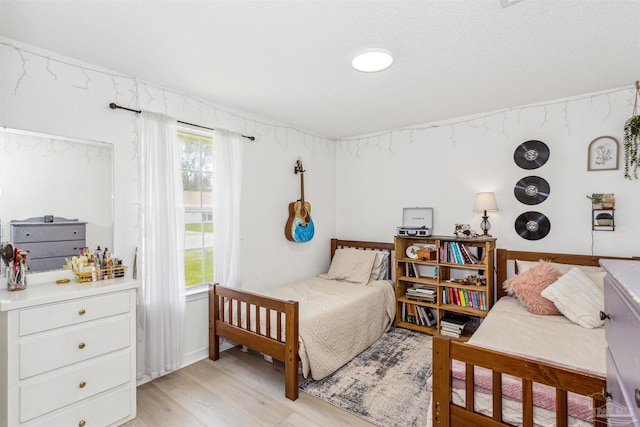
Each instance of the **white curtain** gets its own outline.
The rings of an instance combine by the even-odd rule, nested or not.
[[[215,130],[213,140],[214,153],[213,158],[213,212],[214,234],[213,246],[214,252],[214,282],[230,287],[240,288],[240,255],[241,240],[240,231],[240,216],[242,173],[242,149],[243,143],[241,135],[221,130]]]
[[[141,246],[138,252],[138,278],[141,282],[141,290],[139,294],[138,321],[139,326],[137,356],[138,378],[156,378],[180,367],[182,362],[185,302],[184,251],[184,205],[181,172],[181,159],[177,136],[176,120],[159,114],[142,112],[139,117],[138,135],[139,149],[138,165],[140,213],[139,221]]]

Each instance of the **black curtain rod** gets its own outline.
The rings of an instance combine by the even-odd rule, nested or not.
[[[141,113],[141,110],[130,109],[130,108],[120,106],[115,103],[111,103],[110,102],[109,107],[114,110],[117,109],[121,109],[133,112],[137,114]],[[196,127],[209,130],[214,131],[215,129],[195,124],[182,121],[178,120],[178,123]],[[241,135],[241,136],[250,140],[252,141],[256,140],[254,136],[249,136],[242,134]]]

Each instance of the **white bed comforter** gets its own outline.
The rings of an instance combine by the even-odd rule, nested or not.
[[[469,344],[489,348],[538,360],[542,360],[582,371],[604,376],[606,372],[605,351],[606,344],[604,328],[586,329],[572,322],[563,316],[543,316],[531,314],[516,298],[504,297],[497,302],[479,328],[469,340]]]
[[[314,277],[294,284],[281,286],[267,290],[263,293],[276,298],[299,301],[299,354],[302,364],[302,372],[305,378],[310,374],[313,379],[319,380],[331,374],[380,338],[384,332],[388,330],[393,323],[395,314],[395,295],[392,282],[386,280],[372,281],[365,285],[357,284]]]

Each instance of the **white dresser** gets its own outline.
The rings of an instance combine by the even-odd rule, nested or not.
[[[83,427],[120,425],[136,416],[136,357],[135,353],[136,331],[136,292],[139,283],[129,278],[122,278],[97,282],[64,284],[46,283],[30,286],[26,290],[10,292],[4,289],[0,290],[0,426],[76,426]]]
[[[605,332],[607,343],[607,391],[611,401],[608,409],[609,425],[614,426],[640,426],[640,261],[602,260],[600,262],[607,272],[605,279],[605,309],[601,316],[605,317]]]

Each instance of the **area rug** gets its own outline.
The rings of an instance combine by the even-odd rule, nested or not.
[[[401,426],[427,426],[427,414],[430,403],[430,392],[425,384],[431,374],[432,355],[430,335],[399,328],[396,328],[387,333],[379,340],[329,377],[319,381],[305,380],[300,386],[301,390],[382,427]]]

